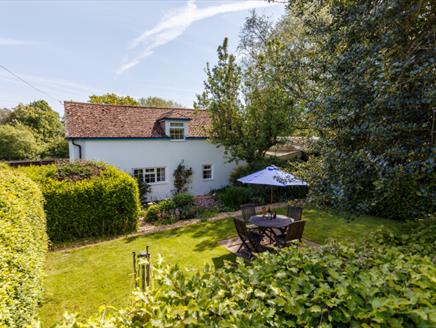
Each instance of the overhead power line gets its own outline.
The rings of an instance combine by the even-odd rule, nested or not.
[[[37,91],[47,96],[63,105],[62,101],[55,97],[51,95],[45,91],[33,85],[29,82],[24,79],[6,67],[0,64],[0,68],[1,68],[13,76],[20,81],[24,83],[28,86]]]

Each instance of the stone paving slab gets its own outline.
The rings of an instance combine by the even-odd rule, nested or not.
[[[231,252],[236,254],[238,253],[236,253],[239,248],[241,244],[241,241],[239,237],[235,237],[228,239],[219,241],[218,243],[222,246],[229,250]],[[306,239],[302,239],[303,242],[305,246],[316,248],[321,246],[320,245],[312,241]],[[272,246],[269,244],[265,243],[265,246]]]

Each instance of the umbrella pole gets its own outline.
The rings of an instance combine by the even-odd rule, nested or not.
[[[273,187],[271,187],[270,196],[270,206],[272,207],[273,193]]]

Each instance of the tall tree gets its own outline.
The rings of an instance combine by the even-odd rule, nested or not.
[[[20,124],[28,127],[33,131],[37,140],[44,143],[49,142],[53,139],[63,135],[64,131],[62,122],[60,120],[59,114],[50,107],[47,102],[43,100],[35,101],[27,105],[21,104],[16,107],[8,116],[5,121],[5,123],[12,125]]]
[[[293,104],[294,100],[285,91],[280,76],[275,74],[268,58],[277,54],[280,50],[281,44],[275,40],[269,41],[263,52],[259,53],[254,63],[246,67],[242,67],[236,63],[235,56],[228,52],[228,42],[226,38],[223,43],[218,49],[218,62],[212,69],[208,63],[206,69],[207,78],[204,84],[205,89],[202,94],[197,96],[197,102],[193,105],[197,108],[207,109],[211,115],[212,124],[209,134],[211,141],[223,147],[232,159],[243,159],[250,162],[263,158],[268,149],[279,142],[279,137],[289,135],[294,127]]]
[[[106,104],[125,105],[131,105],[138,106],[139,102],[135,99],[129,96],[120,96],[114,93],[105,93],[107,94],[99,95],[92,95],[88,98],[90,103],[99,104]]]
[[[434,212],[436,199],[434,184],[435,178],[434,143],[432,139],[433,109],[435,105],[435,78],[434,45],[436,41],[434,2],[428,0],[420,1],[399,0],[387,1],[293,1],[290,7],[305,22],[307,37],[312,40],[317,40],[317,56],[310,59],[310,66],[321,68],[317,75],[325,90],[313,98],[311,114],[313,126],[321,137],[318,147],[321,156],[309,162],[308,177],[311,181],[312,196],[322,203],[357,211],[397,218],[412,218]],[[329,20],[320,20],[319,13],[325,11],[329,14]]]
[[[29,128],[19,124],[15,126],[7,125],[0,125],[0,160],[12,160],[33,159],[37,158],[40,151],[40,148],[32,132]]]
[[[180,104],[172,100],[168,100],[158,97],[149,97],[145,98],[139,98],[138,101],[141,106],[150,107],[171,108],[183,108],[183,105]]]
[[[17,146],[20,150],[19,155],[20,159],[33,159],[37,157],[47,157],[66,158],[68,154],[68,145],[64,137],[64,126],[60,119],[59,114],[50,107],[47,102],[43,100],[39,100],[28,104],[21,104],[9,112],[3,122],[8,125],[16,126],[18,130],[12,130],[8,128],[4,131],[13,131],[13,136],[7,140],[16,140],[20,137],[18,131],[23,131],[21,146]],[[26,149],[29,150],[27,157],[23,153]],[[28,137],[29,130],[32,134],[33,138]],[[21,128],[25,126],[28,130],[25,131]],[[9,158],[3,157],[5,159],[17,159],[13,157]],[[34,142],[38,143],[34,148],[33,145]],[[26,148],[24,145],[31,145]]]

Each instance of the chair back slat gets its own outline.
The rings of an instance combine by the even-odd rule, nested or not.
[[[248,234],[246,223],[246,222],[240,219],[235,218],[234,221],[235,227],[238,234],[241,238],[246,238],[246,237]]]
[[[294,221],[298,221],[302,219],[302,216],[303,208],[294,206],[288,206],[287,209],[287,216],[294,219]]]
[[[256,214],[255,208],[255,204],[244,204],[239,208],[241,209],[242,217],[245,222],[248,222],[250,218]]]
[[[287,229],[287,241],[297,240],[301,240],[303,235],[304,229],[304,228],[306,221],[302,220],[298,220],[300,221],[296,221],[290,224]]]

